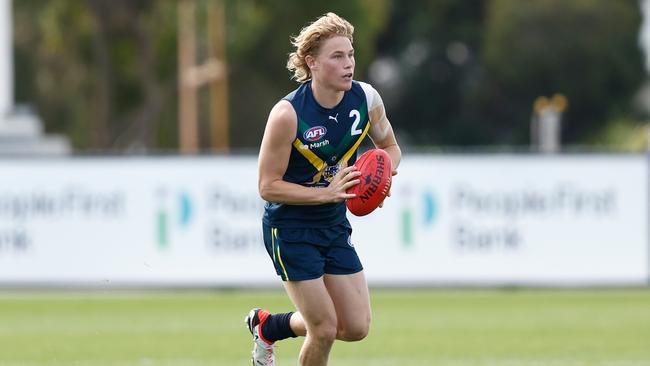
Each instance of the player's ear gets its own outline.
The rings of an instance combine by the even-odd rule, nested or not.
[[[311,55],[307,55],[306,57],[305,55],[305,62],[311,71],[317,68],[317,64],[316,59],[315,57]]]

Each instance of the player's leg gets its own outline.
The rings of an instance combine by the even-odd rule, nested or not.
[[[290,322],[290,326],[292,330],[296,336],[305,336],[306,334],[306,325],[301,313],[299,312],[294,312],[294,313],[291,317]]]
[[[336,312],[337,324],[337,339],[345,341],[358,341],[366,337],[368,333],[371,319],[371,311],[368,288],[364,272],[362,271],[348,275],[336,275],[328,274],[324,275],[324,283],[332,300]]]
[[[293,312],[274,314],[269,313],[267,310],[259,308],[253,308],[245,318],[245,322],[249,330],[253,337],[253,344],[252,359],[253,365],[260,366],[275,366],[274,346],[276,341],[297,336],[292,330],[290,324]],[[263,237],[266,250],[272,260],[277,274],[284,280],[289,280],[288,273],[299,276],[304,274],[292,267],[293,260],[293,256],[291,252],[285,248],[278,234],[278,229],[265,224],[263,224]],[[283,253],[286,264],[282,259]],[[303,253],[295,253],[295,255],[300,255]],[[320,273],[314,276],[319,277]],[[301,317],[296,317],[296,319],[301,319]],[[284,250],[279,249],[283,246]]]
[[[324,259],[318,246],[311,243],[315,238],[320,241],[323,237],[319,230],[299,229],[277,229],[263,224],[264,241],[267,252],[272,260],[277,273],[282,279],[288,293],[299,312],[293,313],[271,314],[263,309],[253,309],[246,319],[254,339],[253,362],[257,365],[274,365],[273,348],[275,341],[298,335],[303,336],[308,334],[301,352],[301,365],[326,365],[331,346],[336,336],[336,312],[323,281],[324,267]]]
[[[353,244],[351,227],[346,223],[329,229],[329,236],[332,242],[327,251],[324,269],[325,273],[323,280],[334,305],[337,316],[337,339],[348,341],[357,341],[365,338],[369,330],[371,315],[368,287],[362,265]]]
[[[319,366],[326,366],[332,345],[337,335],[337,315],[335,307],[322,277],[314,280],[298,281],[288,281],[284,283],[287,292],[299,312],[293,314],[291,321],[293,332],[297,335],[307,335],[300,352],[300,365]]]
[[[364,272],[360,272],[350,275],[324,275],[324,282],[335,309],[337,320],[337,332],[336,339],[346,341],[357,341],[363,339],[368,333],[371,320],[371,309],[369,299],[369,294]],[[306,336],[306,323],[301,313],[296,311],[290,318],[290,328],[296,336]],[[289,293],[294,303],[293,296]]]

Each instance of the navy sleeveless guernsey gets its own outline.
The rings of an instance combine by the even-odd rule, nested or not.
[[[338,171],[356,162],[357,148],[367,134],[370,127],[367,98],[361,83],[353,80],[351,89],[345,92],[342,100],[338,105],[330,109],[323,107],[316,102],[311,89],[311,81],[307,81],[283,99],[291,103],[297,115],[297,131],[291,152],[287,169],[283,177],[285,181],[309,187],[326,187]],[[273,227],[284,228],[322,228],[344,223],[348,225],[345,202],[317,205],[291,205],[279,203],[266,202],[263,223]]]

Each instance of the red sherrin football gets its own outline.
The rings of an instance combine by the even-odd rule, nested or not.
[[[346,205],[350,212],[357,216],[363,216],[369,214],[379,206],[383,201],[388,193],[391,186],[392,172],[392,164],[389,156],[383,149],[373,149],[366,152],[359,157],[354,165],[362,173],[359,177],[360,183],[348,189],[346,193],[353,193],[357,196],[351,199],[347,199]]]

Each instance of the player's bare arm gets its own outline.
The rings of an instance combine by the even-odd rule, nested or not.
[[[385,150],[391,158],[393,170],[393,175],[397,175],[397,168],[401,160],[401,151],[397,142],[391,125],[386,115],[383,103],[382,102],[369,111],[371,122],[371,126],[369,132],[370,137],[377,148]]]
[[[352,167],[342,169],[334,178],[328,187],[322,188],[305,187],[301,185],[288,182],[283,180],[289,161],[293,141],[295,140],[297,125],[297,115],[289,102],[284,100],[277,103],[271,111],[267,123],[260,148],[259,159],[258,189],[261,196],[265,201],[298,205],[310,205],[339,202],[355,196],[346,193],[347,189],[360,181],[356,178],[361,174]]]
[[[401,151],[395,137],[394,132],[386,114],[383,102],[380,102],[373,107],[369,112],[370,118],[372,122],[369,132],[369,135],[374,144],[377,148],[385,150],[391,158],[393,176],[397,175],[397,168],[401,160]],[[386,196],[391,197],[390,189]],[[383,208],[383,202],[378,206]],[[378,94],[376,94],[376,98],[380,98]]]

